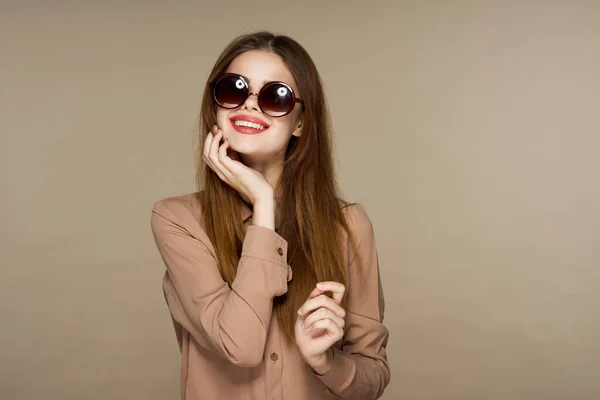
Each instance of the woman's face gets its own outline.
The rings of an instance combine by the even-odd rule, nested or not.
[[[224,138],[228,139],[231,149],[239,153],[242,160],[252,160],[260,162],[283,162],[286,148],[291,136],[300,136],[301,130],[301,105],[297,103],[291,113],[281,117],[272,117],[262,112],[258,105],[256,95],[250,95],[240,107],[233,109],[224,109],[217,106],[217,122],[219,127],[223,132]],[[291,73],[278,55],[270,52],[259,50],[252,50],[241,54],[231,62],[226,72],[241,75],[247,79],[250,91],[257,94],[266,82],[279,81],[287,83],[292,89],[297,97],[302,98]],[[250,120],[265,127],[265,129],[246,129],[235,125],[235,120]]]

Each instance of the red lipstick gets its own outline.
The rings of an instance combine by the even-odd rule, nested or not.
[[[237,132],[244,134],[259,134],[263,132],[269,128],[269,126],[266,122],[261,119],[257,117],[250,116],[244,115],[240,115],[238,116],[234,116],[229,119],[232,126]],[[234,121],[244,121],[260,125],[265,128],[261,129],[257,129],[256,127],[252,127],[240,125],[236,125]]]

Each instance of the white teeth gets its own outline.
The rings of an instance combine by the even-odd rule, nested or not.
[[[241,120],[234,120],[234,124],[238,126],[243,126],[261,130],[265,129],[265,126],[260,125],[252,122]]]

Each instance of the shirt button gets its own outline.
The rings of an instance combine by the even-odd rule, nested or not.
[[[280,246],[278,249],[277,247],[277,251],[280,256],[284,255],[283,254],[283,250]]]
[[[270,357],[273,362],[276,362],[278,359],[278,357],[277,353],[271,353]]]

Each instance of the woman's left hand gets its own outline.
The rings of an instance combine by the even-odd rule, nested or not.
[[[308,298],[298,311],[298,317],[295,324],[295,339],[301,355],[307,364],[316,372],[321,375],[326,373],[332,368],[332,355],[331,346],[343,337],[345,310],[340,306],[345,290],[344,284],[330,281],[318,283],[316,288],[311,292]],[[327,291],[333,292],[332,298],[325,295]]]

